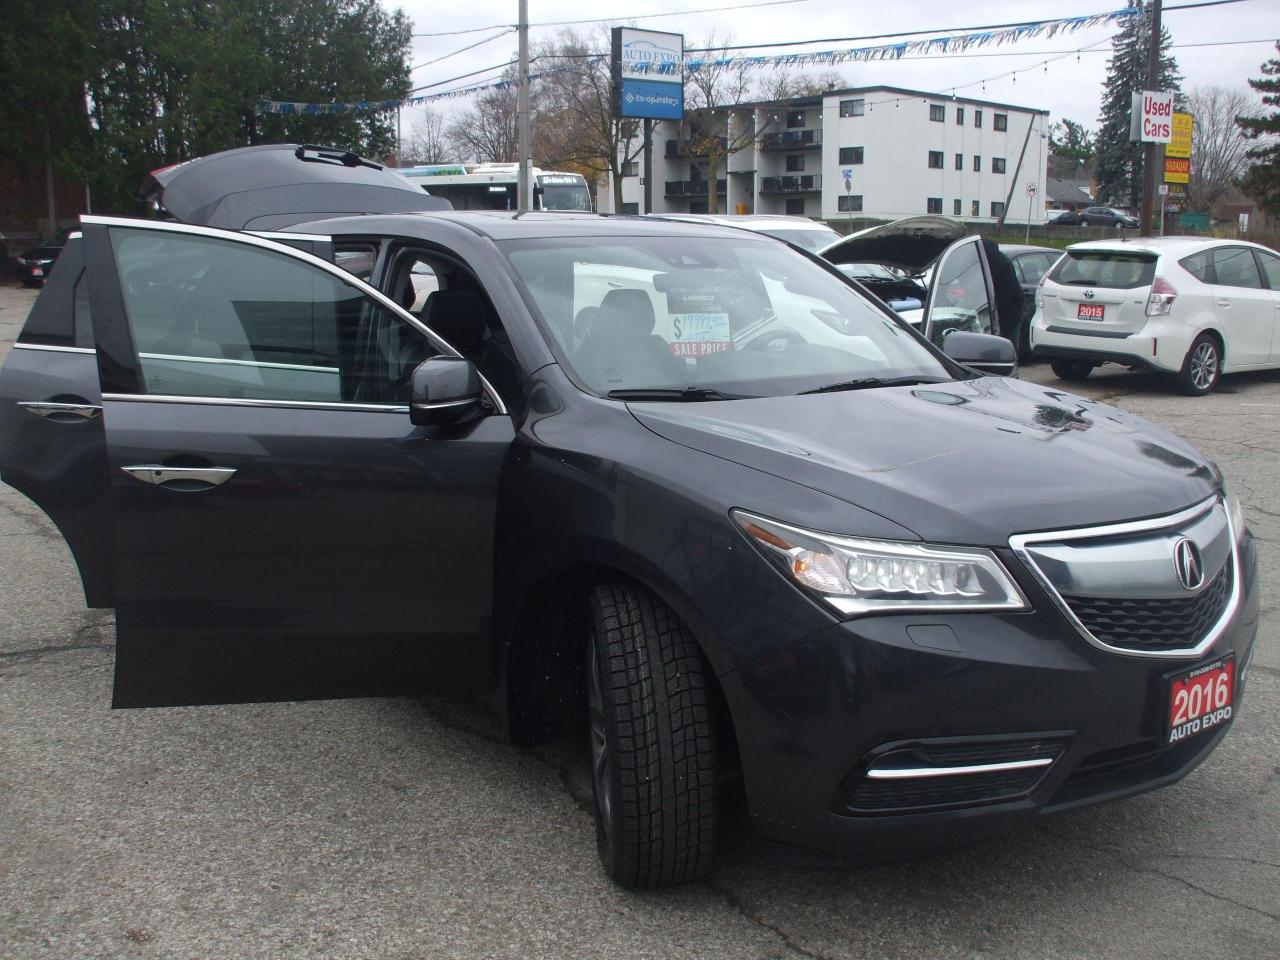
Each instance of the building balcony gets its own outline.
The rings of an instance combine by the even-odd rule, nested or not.
[[[822,129],[805,129],[766,133],[761,137],[760,150],[786,150],[821,149],[822,143]]]
[[[760,194],[795,194],[820,192],[822,188],[822,175],[803,175],[764,177],[761,180]]]
[[[664,187],[664,196],[669,197],[706,197],[708,193],[708,180],[688,180],[686,181],[666,181]],[[727,195],[727,179],[721,178],[716,180],[716,191],[718,196]]]

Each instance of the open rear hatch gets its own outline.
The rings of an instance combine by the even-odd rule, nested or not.
[[[337,148],[290,144],[273,144],[229,150],[153,171],[142,184],[141,197],[156,204],[162,213],[181,222],[231,229],[275,230],[303,222],[351,215],[450,210],[452,205],[444,198],[434,197],[392,169]]]

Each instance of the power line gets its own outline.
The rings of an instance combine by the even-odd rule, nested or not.
[[[416,65],[411,68],[411,72],[453,57],[465,52],[476,48],[514,32],[512,27],[499,32],[451,52]]]
[[[418,86],[411,89],[410,94],[420,91],[449,84],[454,82],[515,65],[517,60],[513,59],[503,64],[499,64],[473,71],[444,80]]]

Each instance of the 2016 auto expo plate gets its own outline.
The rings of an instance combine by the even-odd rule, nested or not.
[[[1078,306],[1077,318],[1085,320],[1104,320],[1105,307],[1100,304],[1092,304],[1080,303]]]
[[[1235,687],[1235,665],[1233,657],[1225,657],[1211,663],[1176,674],[1169,678],[1170,686],[1167,745],[1175,744],[1187,738],[1215,728],[1231,719],[1233,711]]]

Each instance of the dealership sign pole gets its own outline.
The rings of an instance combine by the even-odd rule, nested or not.
[[[652,213],[652,120],[682,121],[684,113],[683,62],[684,56],[683,35],[618,27],[612,28],[611,72],[614,116],[623,119],[641,119],[644,123],[644,213]]]

